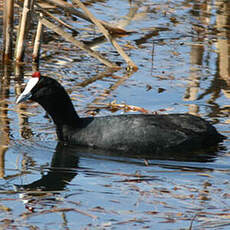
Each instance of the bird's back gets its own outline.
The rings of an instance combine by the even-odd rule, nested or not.
[[[68,142],[75,144],[97,148],[114,150],[126,152],[143,153],[158,153],[166,151],[172,151],[187,150],[195,148],[199,148],[212,145],[220,141],[221,137],[213,126],[203,119],[198,117],[187,114],[155,115],[130,114],[128,115],[108,116],[104,117],[82,118],[82,123],[80,127],[71,131],[66,132],[68,136]]]

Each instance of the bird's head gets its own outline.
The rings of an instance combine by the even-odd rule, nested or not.
[[[17,99],[16,102],[18,104],[29,99],[33,101],[39,102],[41,99],[45,97],[46,98],[55,94],[56,92],[57,94],[58,89],[62,88],[62,86],[54,79],[47,77],[41,76],[40,72],[34,72],[32,75],[32,76],[28,82],[24,90]]]

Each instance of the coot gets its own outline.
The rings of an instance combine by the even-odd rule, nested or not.
[[[162,115],[132,114],[97,117],[79,117],[76,112],[69,96],[62,85],[52,78],[41,76],[40,72],[34,72],[21,95],[17,98],[16,103],[19,103],[29,99],[38,103],[43,107],[52,118],[56,126],[57,135],[59,140],[66,143],[117,151],[137,154],[141,153],[146,154],[157,154],[167,152],[196,150],[215,145],[223,139],[223,136],[207,121],[199,117],[188,114],[168,114]]]

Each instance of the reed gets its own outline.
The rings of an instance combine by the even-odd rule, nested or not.
[[[13,36],[13,31],[14,13],[14,0],[6,0],[4,1],[3,14],[4,14],[3,19],[3,57],[3,62],[8,62],[12,57]]]
[[[91,56],[98,59],[100,61],[107,66],[111,68],[119,68],[117,65],[109,61],[99,53],[91,49],[86,45],[82,42],[77,40],[70,34],[66,32],[59,27],[48,20],[44,18],[41,18],[41,23],[45,25],[47,27],[61,36],[66,40],[72,43],[76,46],[85,51]]]
[[[80,0],[73,0],[73,2],[77,4],[85,13],[89,18],[99,29],[109,42],[115,47],[117,51],[123,58],[131,68],[132,69],[137,70],[138,68],[119,45],[115,39],[113,38],[105,27],[106,26],[103,26],[101,22],[98,20],[96,18],[87,8]]]
[[[33,8],[34,0],[24,0],[24,2],[20,24],[18,30],[16,45],[15,54],[15,58],[16,62],[20,62],[23,60],[26,37],[29,27],[30,17],[30,13]]]
[[[27,35],[32,26],[31,20],[37,25],[37,28],[32,57],[33,62],[37,62],[38,64],[42,33],[43,27],[46,27],[59,35],[63,38],[84,51],[89,55],[97,59],[102,63],[110,68],[118,69],[119,67],[114,63],[108,60],[102,55],[100,53],[93,50],[86,44],[78,40],[64,29],[67,29],[77,33],[78,33],[76,29],[71,26],[67,23],[54,15],[43,8],[42,1],[37,2],[34,0],[24,0],[23,3],[19,0],[17,4],[21,10],[21,15],[16,38],[16,42],[14,56],[15,61],[19,63],[23,61]],[[116,27],[104,21],[97,19],[87,8],[81,1],[77,0],[72,1],[80,7],[81,11],[80,11],[71,3],[61,0],[47,0],[44,2],[51,4],[52,7],[63,10],[88,22],[95,24],[108,41],[114,46],[117,51],[123,58],[131,69],[137,69],[137,67],[115,40],[115,37],[123,35],[127,33],[123,28]],[[4,9],[4,46],[3,59],[8,60],[12,58],[13,30],[14,6],[14,0],[5,0]]]
[[[33,55],[32,56],[33,62],[38,62],[39,60],[40,47],[41,43],[42,30],[43,26],[41,20],[39,19],[37,27],[36,35],[34,43]],[[39,15],[42,17],[42,14]]]

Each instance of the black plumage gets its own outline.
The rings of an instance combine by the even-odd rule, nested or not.
[[[36,72],[32,75],[39,78],[37,82],[30,91],[20,95],[17,101],[18,104],[28,98],[40,104],[52,118],[56,126],[57,134],[59,140],[67,143],[97,148],[139,154],[137,153],[151,154],[164,152],[185,151],[202,148],[214,145],[223,140],[223,136],[207,121],[199,117],[187,114],[175,114],[157,115],[133,114],[97,117],[92,117],[80,118],[77,114],[70,98],[63,86],[54,79],[47,77],[40,76],[40,72]]]

